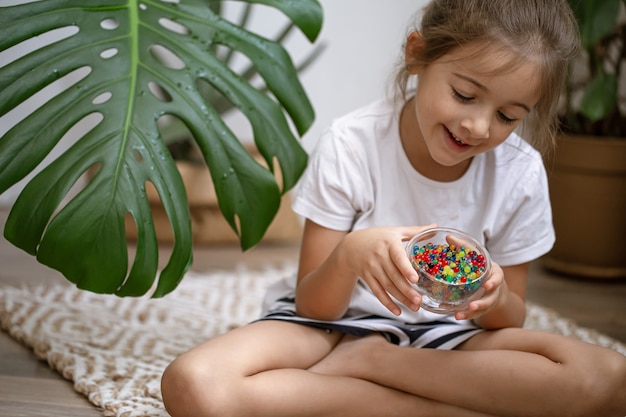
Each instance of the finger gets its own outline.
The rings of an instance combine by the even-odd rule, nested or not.
[[[387,289],[391,294],[412,310],[417,311],[421,302],[421,298],[418,292],[411,284],[411,282],[416,283],[418,279],[416,271],[414,270],[403,251],[396,251],[392,248],[390,256],[393,262],[383,266],[385,272],[390,282],[389,286]]]
[[[390,248],[390,258],[393,264],[393,268],[397,271],[397,274],[401,276],[407,281],[414,284],[418,281],[419,277],[416,271],[413,267],[408,257],[404,248],[399,245]]]
[[[402,241],[406,241],[409,240],[416,235],[422,233],[427,230],[432,228],[437,227],[437,224],[433,224],[422,226],[417,226],[409,227],[404,229],[403,234]],[[433,237],[437,232],[433,231],[424,236],[424,239],[428,239]]]
[[[467,311],[475,312],[481,314],[491,309],[498,301],[499,291],[495,290],[493,291],[485,292],[481,297],[470,301],[467,307]]]
[[[493,302],[488,301],[484,298],[470,302],[464,310],[457,311],[455,314],[455,318],[459,320],[470,320],[481,316],[487,312],[491,306]]]
[[[478,250],[470,243],[456,236],[450,235],[446,235],[446,241],[447,241],[449,245],[453,245],[461,247],[461,246],[469,249],[474,251]]]
[[[390,295],[385,289],[381,283],[375,278],[370,275],[366,277],[362,277],[366,282],[370,288],[372,292],[381,303],[391,312],[398,317],[401,313],[401,308],[394,302]]]
[[[386,298],[390,296],[396,301],[401,303],[408,307],[413,311],[417,311],[421,303],[421,298],[415,289],[414,290],[402,275],[392,266],[387,266],[387,270],[383,265],[381,272],[377,275],[375,274],[371,275],[371,279],[377,283],[385,294],[385,296],[380,296]],[[397,306],[397,305],[394,301],[394,305]]]
[[[472,320],[481,316],[483,312],[481,311],[472,312],[468,311],[460,311],[455,313],[455,319],[458,320]]]
[[[403,292],[395,286],[391,285],[387,288],[387,292],[393,296],[397,300],[407,307],[413,311],[417,311],[421,304],[421,297],[419,293],[413,289],[414,288],[409,287],[408,294]]]
[[[502,274],[497,274],[493,272],[489,275],[489,276],[485,277],[482,286],[485,290],[485,291],[489,292],[494,290],[498,287],[504,282],[504,278]]]
[[[395,282],[391,279],[387,278],[383,285],[385,291],[401,303],[408,307],[413,311],[417,311],[421,303],[421,299],[418,293],[408,283],[401,275],[397,274],[399,281]]]

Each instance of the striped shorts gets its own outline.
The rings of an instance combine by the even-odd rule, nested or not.
[[[445,315],[432,313],[421,309],[416,313],[401,305],[402,312],[401,316],[395,316],[385,308],[361,280],[355,288],[347,313],[340,320],[328,321],[316,320],[297,316],[295,309],[295,277],[290,277],[279,281],[268,289],[264,304],[264,312],[260,320],[280,320],[298,323],[332,331],[336,331],[357,336],[364,336],[376,333],[383,335],[388,341],[397,345],[421,348],[453,349],[474,335],[483,330],[469,320],[456,320],[453,315]]]

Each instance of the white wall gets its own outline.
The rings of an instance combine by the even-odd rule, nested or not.
[[[407,27],[413,23],[415,13],[426,4],[428,0],[321,0],[325,15],[324,25],[319,40],[327,43],[327,48],[316,63],[300,77],[316,111],[316,121],[304,138],[305,147],[309,147],[333,118],[340,116],[360,106],[382,97],[387,90],[390,74],[401,55],[403,42],[407,33]]]
[[[325,52],[300,77],[316,111],[316,121],[303,139],[303,145],[309,150],[323,129],[336,117],[383,96],[387,90],[389,74],[400,55],[408,24],[412,23],[415,14],[428,0],[320,0],[324,10],[324,25],[318,41],[326,44]],[[269,8],[255,16],[254,27],[258,25],[261,33],[268,28],[273,29],[283,24],[284,16]],[[296,34],[285,44],[297,63],[312,47],[305,38]],[[12,204],[23,185],[23,181],[0,196],[0,206]],[[8,129],[7,118],[0,119],[0,134]],[[236,115],[230,118],[230,124],[246,126],[248,122],[238,123]],[[241,137],[246,137],[247,133],[234,129]],[[62,146],[52,151],[63,151]]]

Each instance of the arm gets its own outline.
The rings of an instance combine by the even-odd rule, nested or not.
[[[325,228],[307,219],[304,228],[300,252],[296,294],[296,310],[298,315],[306,317],[331,320],[341,316],[347,309],[352,291],[356,283],[357,277],[345,268],[341,270],[336,259],[329,259],[334,253],[337,246],[348,233]]]
[[[495,329],[509,327],[522,327],[525,319],[525,295],[529,263],[500,268],[494,265],[494,275],[484,284],[486,293],[481,299],[471,302],[466,312],[457,313],[456,319],[472,319],[481,327],[488,329]]]
[[[352,293],[359,277],[364,280],[378,299],[392,312],[398,316],[401,312],[400,308],[392,297],[414,310],[418,310],[421,299],[416,290],[411,287],[410,282],[417,282],[417,275],[406,256],[402,242],[424,229],[424,227],[385,227],[365,229],[349,233],[328,229],[308,220],[305,224],[301,248],[296,297],[296,310],[299,315],[324,320],[334,320],[344,315],[349,305]]]

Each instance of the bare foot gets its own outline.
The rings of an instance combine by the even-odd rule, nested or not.
[[[321,374],[348,376],[358,378],[359,372],[363,367],[363,363],[367,363],[371,364],[374,359],[375,354],[387,347],[393,346],[380,335],[373,335],[362,337],[358,337],[350,335],[345,335],[328,355],[310,368],[309,371]]]

